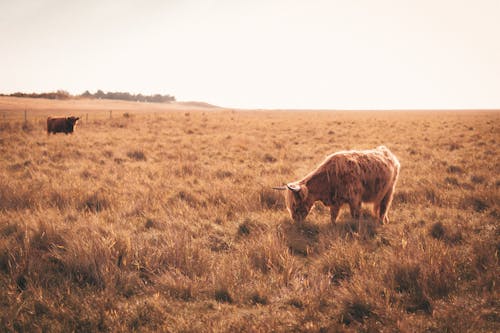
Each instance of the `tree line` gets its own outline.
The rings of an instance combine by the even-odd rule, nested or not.
[[[175,97],[167,94],[166,95],[158,94],[149,95],[137,94],[133,94],[126,92],[103,92],[101,89],[92,94],[88,90],[79,95],[72,95],[68,92],[63,90],[59,90],[55,92],[37,93],[30,93],[16,92],[8,95],[0,94],[0,96],[22,97],[31,98],[39,98],[63,100],[79,98],[102,99],[120,100],[142,102],[168,103],[176,101]]]

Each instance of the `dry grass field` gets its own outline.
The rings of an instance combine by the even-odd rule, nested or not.
[[[0,331],[36,332],[107,331],[222,332],[489,332],[500,331],[499,265],[500,261],[500,111],[396,112],[238,111],[183,104],[168,105],[102,101],[52,101],[0,98]],[[349,149],[368,149],[385,144],[401,161],[401,173],[387,224],[378,225],[367,206],[360,222],[352,220],[346,206],[333,226],[327,208],[318,203],[302,225],[293,224],[285,208],[282,194],[270,188],[302,177],[332,152]],[[83,118],[73,135],[46,135],[45,120],[48,114],[74,114]],[[28,110],[28,121],[24,122],[24,108]]]

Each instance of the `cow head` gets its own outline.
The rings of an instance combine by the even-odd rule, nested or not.
[[[67,127],[69,131],[69,132],[73,132],[75,126],[77,122],[80,118],[78,117],[70,116],[72,117],[67,117],[66,120]]]
[[[306,185],[294,183],[289,183],[285,186],[273,188],[277,190],[285,190],[285,199],[286,205],[292,219],[296,222],[300,223],[305,219],[309,212],[311,208],[313,203],[308,197],[308,189]]]

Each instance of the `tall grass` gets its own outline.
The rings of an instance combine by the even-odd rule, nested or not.
[[[439,113],[439,117],[429,117],[429,113],[285,112],[174,111],[155,114],[127,109],[127,116],[84,122],[73,135],[45,135],[42,122],[0,121],[0,331],[318,331],[370,331],[489,332],[499,330],[498,305],[499,260],[498,221],[500,209],[498,149],[499,113]],[[334,226],[330,223],[328,209],[318,203],[302,225],[291,223],[281,194],[270,188],[300,178],[330,153],[342,149],[374,147],[382,143],[391,148],[401,161],[402,169],[388,223],[381,227],[370,215],[367,206],[360,221],[353,221],[345,209]]]

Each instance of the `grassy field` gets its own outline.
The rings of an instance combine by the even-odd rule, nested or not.
[[[168,105],[101,101],[58,101],[0,98],[0,331],[58,331],[275,332],[309,331],[314,332],[494,332],[500,330],[499,266],[500,262],[500,158],[500,111],[397,112],[297,111],[236,111],[189,104]],[[302,225],[293,224],[285,209],[282,194],[270,188],[302,177],[332,152],[348,149],[368,149],[384,144],[401,160],[401,172],[389,218],[392,222],[380,226],[370,215],[370,207],[365,207],[361,222],[351,220],[347,207],[332,226],[327,208],[318,203]],[[83,118],[73,135],[46,135],[45,120],[48,114],[74,114]]]

